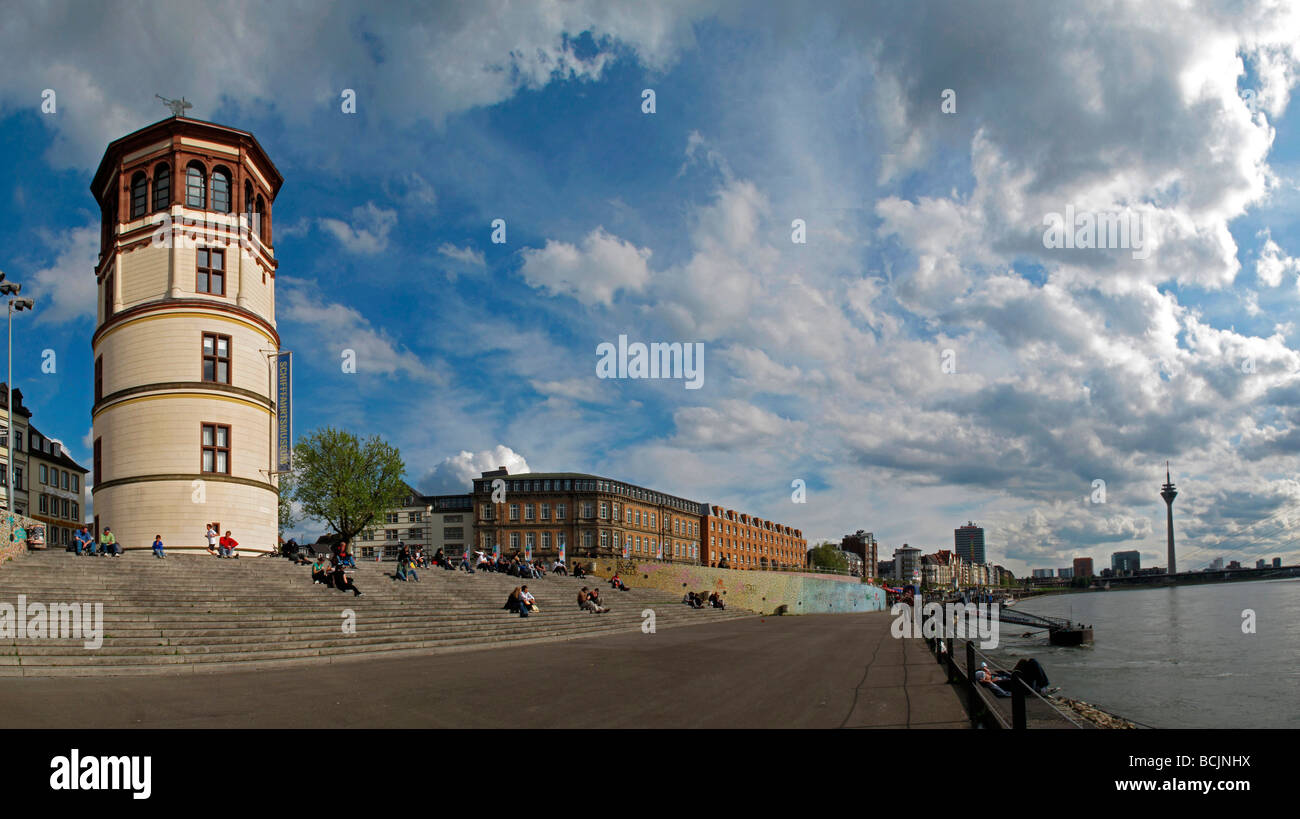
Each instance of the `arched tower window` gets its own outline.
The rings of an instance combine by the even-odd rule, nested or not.
[[[252,183],[246,181],[244,188],[244,204],[245,222],[246,226],[249,231],[255,231],[254,225],[255,219],[255,212],[254,208],[255,204]]]
[[[206,208],[206,187],[205,172],[203,166],[197,162],[193,162],[187,167],[186,180],[186,206],[191,208],[202,209]]]
[[[147,212],[148,182],[146,175],[142,170],[133,174],[130,188],[131,194],[131,202],[130,211],[132,219],[143,217]]]
[[[256,199],[255,220],[255,231],[260,240],[265,234],[265,220],[266,218],[265,213],[264,198],[259,194]]]
[[[222,168],[218,168],[213,171],[211,182],[211,196],[212,210],[223,213],[231,213],[231,197],[229,172]]]
[[[171,190],[170,167],[164,162],[155,167],[153,187],[153,210],[157,211],[165,209],[171,205]]]

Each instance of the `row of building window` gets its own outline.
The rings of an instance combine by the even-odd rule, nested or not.
[[[613,481],[597,480],[547,479],[506,481],[506,492],[592,491],[596,491],[622,495],[639,500],[680,509],[689,513],[697,513],[696,504],[674,497]],[[491,480],[478,481],[479,492],[491,492]]]
[[[674,541],[661,543],[655,538],[628,533],[626,537],[626,549],[631,554],[658,555],[660,546],[671,550],[672,557],[687,558],[698,558],[698,547],[694,544]],[[519,550],[522,546],[530,551],[540,545],[542,551],[551,551],[553,539],[556,550],[566,548],[566,532],[523,532],[509,532],[507,538],[509,550]],[[598,543],[601,549],[624,549],[624,538],[618,531],[600,530],[598,534],[589,530],[581,532],[581,546],[589,550]],[[482,532],[481,544],[484,549],[493,550],[497,546],[495,532]]]
[[[79,475],[68,471],[50,467],[44,464],[39,464],[39,480],[40,484],[75,492],[79,492]]]
[[[225,166],[217,166],[210,174],[201,162],[195,160],[186,165],[184,202],[187,208],[231,214],[233,203],[230,172]],[[149,212],[163,211],[170,206],[172,198],[172,177],[170,164],[160,163],[154,169],[152,184],[144,170],[133,173],[130,186],[130,212],[132,220],[144,217]],[[244,209],[250,229],[260,237],[263,232],[262,215],[266,209],[263,197],[255,192],[251,182],[246,182],[244,190],[245,205]]]
[[[722,523],[714,520],[710,522],[710,529],[713,531],[719,531],[726,534],[747,535],[753,538],[756,534],[758,539],[773,542],[780,541],[782,536],[769,531],[749,532],[742,531],[738,526]]]
[[[38,500],[38,513],[50,515],[76,521],[80,521],[80,508],[78,503],[66,498],[60,498],[41,493]]]
[[[600,501],[599,506],[599,519],[617,521],[622,510],[625,524],[655,528],[657,524],[657,514],[629,507],[620,510],[619,504]],[[511,503],[508,507],[508,520],[516,522],[521,519],[526,522],[551,520],[552,508],[551,503],[527,504]],[[664,516],[672,522],[674,534],[686,536],[698,536],[699,522]],[[581,511],[582,519],[595,519],[598,506],[591,502],[584,502]],[[554,504],[555,520],[565,520],[567,515],[567,504]],[[481,507],[481,519],[494,520],[494,506],[486,504]]]
[[[749,544],[731,539],[723,538],[721,545],[726,548],[737,549],[743,551],[752,551],[756,553],[777,555],[778,554],[784,554],[784,552],[775,548],[753,544]],[[717,547],[719,538],[711,537],[710,542],[711,547]]]
[[[403,536],[401,529],[382,529],[383,538],[376,537],[380,530],[366,530],[359,536],[358,541],[374,541],[378,540],[395,541],[405,538],[410,539],[421,539],[430,533],[427,528],[408,528]],[[443,540],[464,540],[464,527],[450,527],[443,529]]]

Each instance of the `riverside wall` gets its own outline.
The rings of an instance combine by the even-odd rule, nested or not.
[[[721,594],[728,607],[740,608],[763,614],[774,614],[784,605],[784,614],[848,613],[885,610],[885,591],[855,578],[811,573],[722,569],[693,565],[601,558],[593,562],[593,574],[604,579],[610,578],[617,571],[630,588],[655,588],[682,597],[689,591]]]

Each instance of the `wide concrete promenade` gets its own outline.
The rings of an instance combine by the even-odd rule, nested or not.
[[[186,676],[0,678],[1,723],[10,728],[313,728],[317,727],[434,728],[867,728],[871,727],[964,728],[968,725],[959,695],[921,641],[892,639],[887,612],[736,619],[644,634],[639,629],[572,640],[452,654],[392,658],[296,668]]]

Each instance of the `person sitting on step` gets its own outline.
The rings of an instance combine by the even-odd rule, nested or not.
[[[623,581],[617,571],[610,580],[612,588],[623,591],[630,591],[629,587]]]
[[[709,602],[713,608],[721,609],[725,609],[725,604],[720,595],[716,591],[710,595]]]
[[[338,554],[334,554],[331,559],[332,565],[331,577],[334,587],[341,591],[353,591],[356,597],[362,596],[362,592],[357,588],[352,580],[346,573],[346,565]]]
[[[77,532],[75,536],[76,548],[75,550],[78,557],[84,553],[89,554],[93,554],[93,539],[88,530],[88,527],[83,525]]]
[[[418,582],[419,578],[414,567],[414,559],[409,549],[403,543],[399,542],[399,551],[397,559],[397,568],[394,575],[394,580],[400,579],[405,582],[412,578]]]
[[[521,617],[526,617],[533,613],[541,610],[536,606],[535,599],[531,593],[529,593],[527,584],[520,587],[519,604],[519,612]]]
[[[231,536],[231,531],[227,530],[224,536],[220,537],[218,549],[218,556],[222,558],[235,558],[234,549],[239,545]]]
[[[601,606],[592,599],[592,595],[584,585],[578,594],[578,604],[580,609],[595,613],[607,613],[609,609]]]
[[[165,558],[164,547],[160,534],[156,534],[155,539],[152,545],[152,549],[155,556],[160,559]]]
[[[315,584],[330,585],[329,570],[329,565],[323,555],[317,554],[311,568],[313,583]]]
[[[503,609],[513,613],[518,613],[520,608],[520,599],[521,587],[515,587],[508,597]]]

